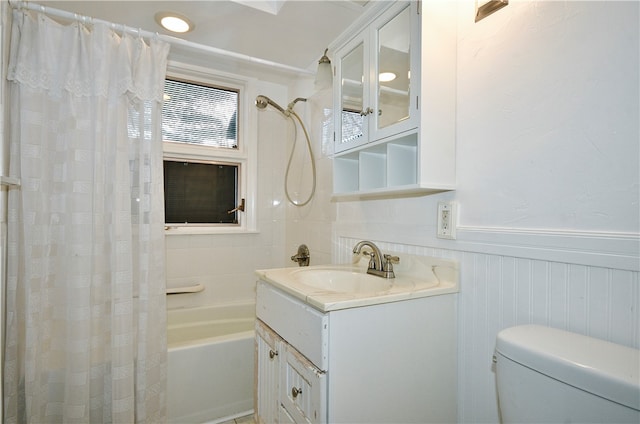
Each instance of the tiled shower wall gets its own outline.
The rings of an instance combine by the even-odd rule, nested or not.
[[[284,169],[281,165],[285,156],[289,128],[287,120],[273,108],[258,112],[252,107],[249,112],[256,123],[258,160],[256,172],[258,184],[255,202],[255,211],[257,218],[257,230],[244,233],[192,234],[187,235],[167,234],[166,239],[166,265],[167,287],[174,288],[200,284],[206,288],[201,292],[167,297],[168,308],[193,307],[255,301],[255,270],[289,265],[285,260],[285,246],[286,206],[282,187],[284,176]],[[251,98],[255,93],[266,94],[282,104],[287,97],[286,91],[281,85],[259,82]],[[247,199],[248,205],[254,199]]]
[[[640,349],[640,274],[635,271],[510,256],[503,254],[491,254],[386,242],[374,240],[382,250],[396,252],[402,260],[402,253],[449,258],[460,262],[460,291],[458,295],[458,380],[459,422],[488,423],[499,422],[494,370],[492,365],[495,337],[500,330],[511,326],[532,323],[560,328]],[[336,260],[344,263],[351,259],[351,247],[361,239],[337,236],[336,249],[338,253]]]

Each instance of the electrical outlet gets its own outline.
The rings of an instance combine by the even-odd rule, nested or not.
[[[456,222],[457,208],[455,202],[438,202],[437,217],[437,237],[447,239],[456,239]]]

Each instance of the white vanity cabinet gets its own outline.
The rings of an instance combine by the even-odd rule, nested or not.
[[[376,197],[394,194],[424,194],[455,189],[456,14],[454,2],[398,2],[386,3],[364,28],[355,25],[354,35],[338,47],[334,56],[335,75],[334,82],[334,199]],[[385,81],[384,74],[391,72],[396,76],[392,81]]]
[[[256,373],[257,380],[255,398],[258,423],[269,424],[278,422],[287,423],[319,423],[326,422],[324,411],[326,391],[326,374],[314,366],[311,362],[298,352],[261,321],[256,320]]]
[[[455,294],[447,294],[324,312],[318,310],[266,281],[259,281],[257,286],[256,365],[256,418],[259,423],[381,423],[443,423],[456,421],[456,335]]]

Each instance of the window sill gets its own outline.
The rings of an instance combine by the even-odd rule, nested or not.
[[[165,236],[178,235],[211,235],[222,234],[226,235],[231,234],[257,234],[260,232],[255,229],[249,229],[241,227],[200,227],[169,226],[165,226]]]

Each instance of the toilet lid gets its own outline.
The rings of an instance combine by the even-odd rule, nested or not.
[[[602,397],[640,411],[640,351],[635,349],[586,336],[552,328],[534,325],[526,325],[505,329],[498,334],[496,342],[496,351],[503,356],[548,376]]]

